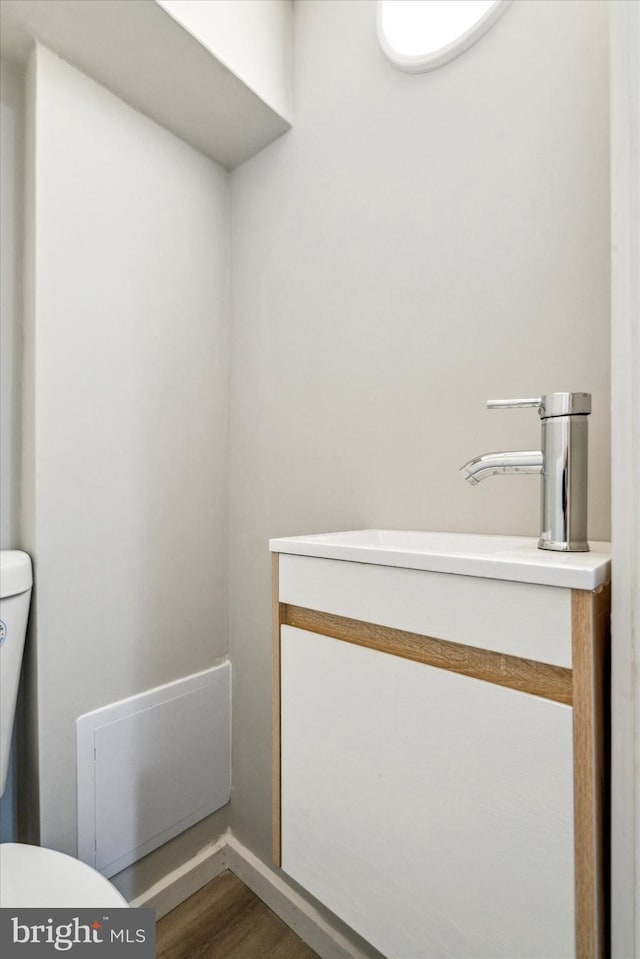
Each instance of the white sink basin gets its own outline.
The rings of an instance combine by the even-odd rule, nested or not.
[[[538,549],[536,538],[453,533],[386,530],[372,529],[270,539],[270,551],[380,565],[400,567],[570,588],[592,590],[610,579],[610,543],[591,543],[591,551],[583,553],[559,553]]]

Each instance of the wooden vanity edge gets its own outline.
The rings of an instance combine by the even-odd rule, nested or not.
[[[513,656],[337,615],[288,604],[280,603],[279,624],[290,626],[411,660],[569,705],[572,703],[572,681],[570,669]]]
[[[609,860],[608,826],[609,822],[608,773],[610,754],[609,688],[610,678],[610,584],[605,584],[594,591],[572,590],[573,737],[574,755],[574,810],[576,959],[606,959],[609,951],[609,929],[606,887],[608,882]]]
[[[280,652],[280,629],[281,625],[279,595],[279,553],[272,553],[272,722],[273,751],[272,766],[272,857],[274,865],[280,868],[282,859],[281,846],[281,683]]]

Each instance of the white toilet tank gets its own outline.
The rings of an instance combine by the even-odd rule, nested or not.
[[[30,557],[22,551],[0,551],[0,796],[4,793],[14,720],[15,710],[32,588],[32,569]]]

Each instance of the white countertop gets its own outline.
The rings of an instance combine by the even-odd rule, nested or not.
[[[455,533],[385,530],[372,529],[270,539],[269,547],[272,552],[291,554],[496,579],[577,589],[593,590],[610,579],[610,543],[592,542],[590,551],[566,553],[538,549],[536,538]]]

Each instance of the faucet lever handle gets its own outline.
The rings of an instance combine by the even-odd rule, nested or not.
[[[526,398],[511,399],[487,400],[487,409],[527,408],[536,408],[540,407],[542,401],[542,397]]]

